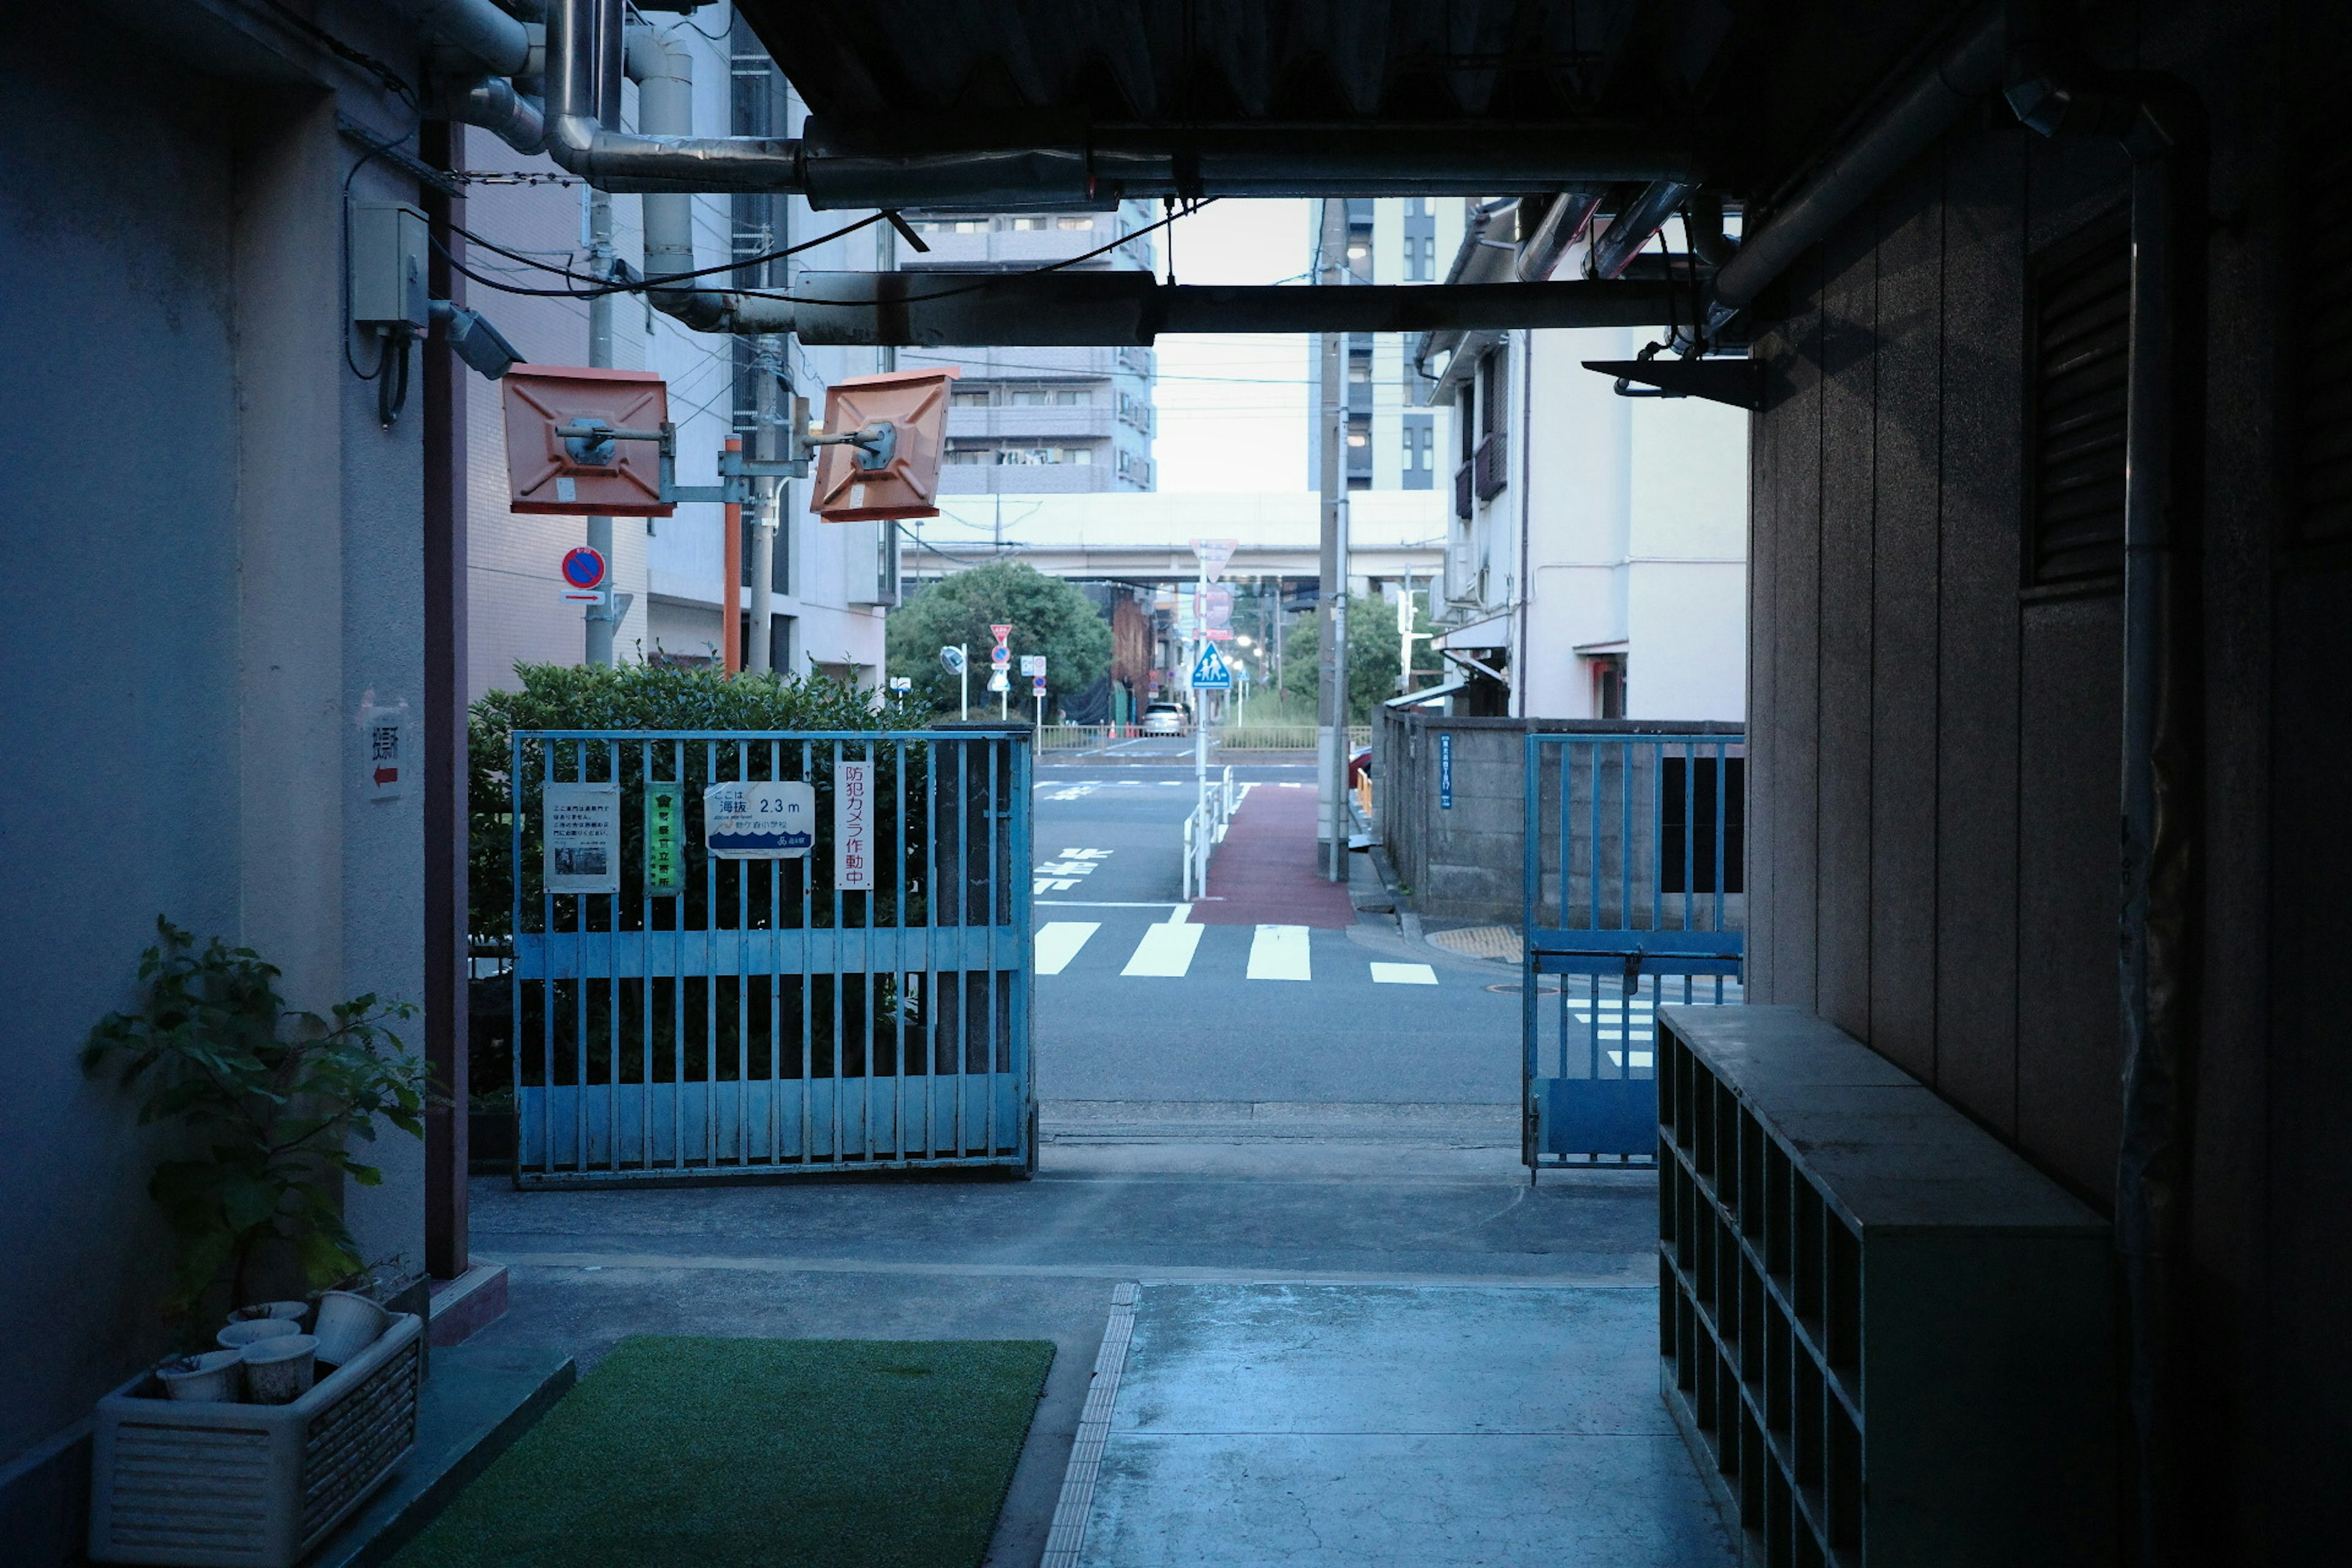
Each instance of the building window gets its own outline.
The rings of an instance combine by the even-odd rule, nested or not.
[[[966,392],[957,392],[951,395],[951,405],[961,407],[987,407],[992,400],[987,391],[970,391]]]
[[[983,466],[992,461],[991,447],[961,445],[950,447],[946,456],[946,462],[951,466]]]
[[[1044,216],[1020,216],[1013,218],[1012,226],[1015,231],[1037,231],[1046,229],[1049,226],[1049,220]]]
[[[1055,405],[1064,406],[1079,406],[1089,405],[1092,401],[1091,394],[1083,390],[1058,390],[1052,395]]]
[[[1349,382],[1353,384],[1370,385],[1372,378],[1372,366],[1370,355],[1354,355],[1350,354],[1348,374]]]
[[[1090,216],[1062,216],[1055,220],[1058,229],[1071,231],[1091,231],[1095,226],[1095,219]]]
[[[1049,404],[1049,394],[1043,389],[1026,389],[1011,392],[1008,402],[1016,406],[1044,406]]]

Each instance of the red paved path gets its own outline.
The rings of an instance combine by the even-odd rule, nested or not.
[[[1343,930],[1354,924],[1354,911],[1345,884],[1328,881],[1318,869],[1317,790],[1261,784],[1249,791],[1211,860],[1206,898],[1193,906],[1190,919],[1198,924],[1290,924]]]

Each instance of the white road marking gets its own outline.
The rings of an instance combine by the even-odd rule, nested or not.
[[[1373,983],[1433,985],[1437,984],[1433,966],[1425,963],[1372,962],[1370,966]]]
[[[1085,860],[1058,860],[1039,863],[1034,871],[1041,876],[1067,877],[1090,875],[1097,867],[1097,863]]]
[[[1037,899],[1033,901],[1040,905],[1058,907],[1145,909],[1161,910],[1172,908],[1168,900],[1083,900],[1044,899]]]
[[[1091,848],[1066,848],[1061,853],[1063,859],[1092,859],[1098,860],[1108,858],[1113,852],[1108,850]]]
[[[1256,926],[1247,963],[1246,977],[1251,980],[1311,981],[1308,929],[1302,925],[1262,924]]]
[[[1077,887],[1077,879],[1064,877],[1041,877],[1034,879],[1033,889],[1033,896],[1051,891],[1065,891]]]
[[[1156,923],[1146,928],[1144,934],[1121,973],[1123,976],[1184,977],[1189,968],[1205,927],[1171,921]]]
[[[1053,921],[1041,926],[1035,934],[1034,948],[1036,973],[1041,975],[1059,974],[1075,957],[1099,927],[1097,921]]]

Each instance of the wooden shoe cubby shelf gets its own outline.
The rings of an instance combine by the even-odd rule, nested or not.
[[[1795,1007],[1664,1007],[1658,1012],[1660,1338],[1663,1394],[1743,1536],[1744,1561],[1777,1568],[1906,1568],[1947,1564],[2112,1563],[2116,1460],[2110,1226],[2085,1205],[1909,1076],[1835,1027]]]

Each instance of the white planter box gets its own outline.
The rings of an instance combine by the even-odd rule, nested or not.
[[[384,1479],[414,1447],[422,1360],[422,1321],[404,1313],[377,1341],[289,1405],[177,1401],[139,1395],[153,1380],[144,1373],[98,1403],[89,1556],[97,1562],[210,1568],[291,1568]]]

